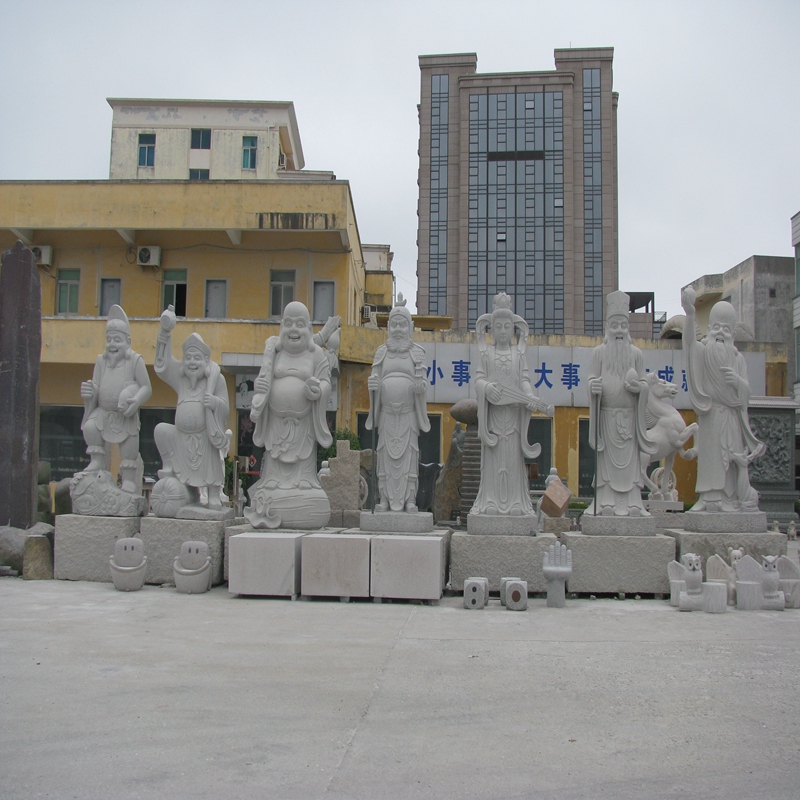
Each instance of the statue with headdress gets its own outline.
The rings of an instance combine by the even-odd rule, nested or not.
[[[530,533],[535,530],[535,513],[531,500],[525,459],[536,459],[541,451],[541,445],[528,443],[528,428],[532,411],[542,411],[552,416],[554,409],[536,397],[531,386],[525,352],[529,330],[526,321],[512,310],[511,297],[502,292],[494,298],[493,313],[480,316],[476,326],[480,355],[480,360],[475,372],[475,383],[478,405],[478,433],[481,443],[481,479],[478,493],[467,520],[469,532],[483,532],[485,525],[477,526],[479,516],[522,518],[519,525],[506,526],[509,533]],[[493,344],[487,344],[486,336],[491,331]]]
[[[377,458],[378,491],[380,499],[375,508],[379,512],[417,512],[416,499],[418,484],[419,434],[430,430],[425,397],[427,386],[424,349],[412,341],[413,319],[400,292],[396,304],[389,313],[387,342],[377,349],[368,381],[370,396],[370,409],[365,428],[378,431]]]
[[[333,441],[325,416],[331,391],[331,359],[325,346],[336,340],[340,321],[338,317],[330,318],[321,332],[315,338],[309,313],[305,305],[297,301],[287,304],[283,312],[279,335],[267,339],[259,374],[255,380],[250,419],[254,424],[253,443],[265,448],[259,480],[248,491],[250,503],[243,513],[254,528],[318,529],[326,525],[330,517],[330,503],[318,479],[316,457],[318,443],[327,448]]]
[[[88,467],[74,478],[71,487],[74,512],[80,514],[118,516],[135,516],[142,513],[146,504],[141,496],[142,462],[139,452],[139,408],[151,397],[152,389],[143,358],[131,349],[130,325],[124,310],[118,305],[113,305],[108,314],[105,351],[97,358],[92,379],[80,385],[85,410],[81,426],[90,459]],[[112,444],[118,445],[121,459],[120,467],[121,487],[117,488],[110,473],[110,448]]]
[[[699,497],[691,512],[758,512],[758,495],[749,482],[748,464],[765,453],[766,445],[757,439],[750,427],[748,413],[750,390],[744,358],[734,344],[737,315],[733,306],[725,301],[717,302],[710,311],[707,336],[699,342],[695,335],[695,293],[690,285],[682,291],[682,304],[687,316],[683,331],[683,348],[689,397],[697,413],[698,432],[695,439],[698,456],[696,491]]]
[[[154,368],[157,375],[177,392],[175,424],[159,423],[154,430],[155,442],[162,460],[162,468],[158,473],[159,479],[151,494],[151,507],[156,515],[166,517],[188,517],[205,516],[199,510],[199,489],[207,489],[209,512],[223,514],[221,492],[224,481],[224,464],[219,452],[225,452],[230,444],[226,427],[229,408],[227,385],[218,364],[211,360],[211,350],[199,334],[193,332],[183,343],[181,361],[172,356],[172,332],[177,321],[171,305],[162,315],[157,341]]]

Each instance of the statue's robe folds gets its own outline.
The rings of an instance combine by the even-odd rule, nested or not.
[[[634,393],[625,388],[625,376],[611,370],[605,365],[614,352],[610,345],[602,344],[593,350],[589,378],[602,377],[603,384],[598,421],[596,396],[590,394],[590,416],[589,445],[596,449],[597,466],[595,480],[598,509],[591,506],[586,513],[592,514],[604,507],[613,507],[615,515],[628,515],[631,508],[638,508],[641,514],[646,515],[641,498],[642,478],[642,453],[652,454],[656,447],[647,437],[646,415],[648,390],[641,351],[633,345],[628,345],[633,356],[631,369],[640,388],[640,393]]]
[[[107,444],[118,444],[139,433],[140,425],[139,412],[127,417],[118,409],[120,394],[124,389],[140,388],[136,375],[138,369],[145,369],[142,356],[129,349],[124,359],[115,367],[110,366],[105,355],[100,355],[95,364],[92,381],[98,388],[97,396],[86,407],[81,427],[85,432],[87,425],[94,426]]]
[[[474,376],[478,405],[478,432],[481,443],[481,477],[479,490],[472,508],[471,514],[485,514],[489,512],[505,515],[534,515],[534,511],[530,497],[528,474],[525,465],[525,458],[536,459],[541,451],[541,444],[529,445],[527,436],[531,410],[521,403],[494,405],[486,399],[487,384],[506,382],[533,399],[534,395],[529,379],[526,360],[515,346],[506,351],[498,354],[495,347],[489,347],[482,354]]]
[[[741,501],[753,500],[753,497],[738,497],[737,483],[734,466],[734,455],[749,462],[765,453],[766,446],[756,438],[750,427],[747,411],[750,393],[744,356],[736,350],[731,365],[740,380],[738,386],[728,385],[721,370],[709,366],[707,344],[684,337],[684,350],[687,367],[687,383],[690,399],[697,413],[698,433],[696,439],[698,454],[696,491],[700,494],[711,491],[720,491]]]
[[[420,377],[424,378],[424,349],[413,343],[407,353],[391,353],[385,345],[380,346],[376,352],[371,375],[379,379],[379,389],[372,393],[370,410],[366,425],[367,430],[378,429],[377,468],[380,495],[392,510],[404,510],[407,503],[415,503],[418,481],[419,446],[418,441],[419,433],[430,431],[425,395],[414,393],[414,384]],[[387,366],[387,353],[390,364],[399,360],[407,362],[402,370]]]

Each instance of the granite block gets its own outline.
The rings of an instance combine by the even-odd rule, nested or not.
[[[580,529],[582,534],[592,536],[651,536],[656,534],[657,526],[653,516],[634,517],[630,516],[598,516],[583,514],[580,519]]]
[[[757,533],[702,533],[671,529],[664,529],[662,533],[675,539],[677,544],[676,560],[680,560],[685,553],[693,553],[700,556],[704,573],[708,558],[715,554],[720,556],[725,562],[729,562],[728,548],[741,549],[758,560],[765,555],[785,555],[787,551],[787,535],[769,532]]]
[[[371,540],[370,596],[377,598],[387,598],[437,600],[441,598],[445,581],[446,551],[446,536],[396,535],[374,535]]]
[[[54,576],[53,547],[50,538],[43,534],[30,534],[25,538],[23,562],[23,579],[28,580],[52,580]]]
[[[505,585],[505,606],[508,610],[519,611],[527,610],[528,605],[528,586],[526,581],[515,579],[508,579]]]
[[[343,533],[314,533],[303,537],[301,541],[301,593],[306,596],[353,597],[370,597],[370,535]]]
[[[572,520],[568,517],[544,517],[542,521],[542,533],[548,533],[559,534],[571,530],[572,524]]]
[[[54,551],[54,577],[58,580],[78,580],[111,583],[109,559],[114,552],[117,539],[135,537],[139,535],[142,517],[121,517],[87,516],[69,514],[55,516]],[[172,564],[170,561],[170,576]]]
[[[368,532],[391,533],[426,533],[433,531],[433,515],[429,512],[420,512],[412,513],[387,511],[381,512],[362,511],[359,515],[359,524],[362,531]]]
[[[305,533],[293,531],[266,532],[251,530],[233,535],[228,540],[229,575],[228,590],[231,594],[296,597],[300,592],[301,541]]]
[[[535,515],[516,516],[504,515],[493,515],[475,514],[469,513],[467,517],[467,532],[471,535],[522,536],[535,536],[537,531],[537,519]]]
[[[684,530],[691,532],[716,533],[758,533],[767,532],[767,517],[766,512],[697,512],[690,510],[684,514]]]

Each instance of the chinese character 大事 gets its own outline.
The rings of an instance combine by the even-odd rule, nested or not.
[[[539,380],[534,384],[537,389],[543,382],[548,388],[553,388],[553,384],[549,381],[547,376],[553,373],[553,369],[547,369],[545,362],[542,362],[542,365],[540,369],[534,369],[534,373],[540,376]]]
[[[443,378],[444,375],[440,367],[437,367],[436,359],[434,359],[432,365],[428,367],[427,366],[426,375],[430,380],[431,386],[435,386],[437,378],[437,373],[439,378]]]
[[[561,381],[564,386],[569,390],[576,386],[578,386],[580,381],[578,376],[579,364],[569,363],[561,365],[563,370]]]
[[[453,369],[452,380],[457,383],[459,387],[470,382],[470,374],[469,369],[471,362],[469,361],[459,360],[457,361],[452,361]]]
[[[659,378],[668,382],[671,382],[674,376],[674,368],[671,366],[667,366],[663,369],[658,371],[658,376]]]

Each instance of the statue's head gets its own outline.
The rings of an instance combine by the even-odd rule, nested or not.
[[[207,377],[210,373],[210,360],[211,350],[197,333],[192,333],[183,343],[182,373],[191,379],[196,380],[203,376]]]
[[[708,330],[708,342],[719,342],[728,345],[732,345],[734,340],[734,335],[737,319],[737,314],[732,304],[726,301],[719,301],[712,308],[709,315]]]
[[[127,316],[122,308],[117,305],[113,305],[109,311],[106,329],[106,353],[115,358],[125,356],[129,351],[131,346],[130,327]]]
[[[388,323],[388,340],[387,344],[390,350],[406,350],[410,348],[412,340],[413,328],[414,328],[411,314],[406,305],[407,300],[403,299],[402,293],[399,292],[397,302],[390,312]]]
[[[288,303],[284,310],[281,322],[280,339],[280,348],[291,354],[296,355],[313,349],[313,331],[308,310],[304,304],[298,301]]]
[[[606,304],[605,343],[620,346],[626,345],[631,343],[629,328],[629,296],[620,290],[607,295]]]
[[[494,297],[494,305],[491,317],[491,330],[493,339],[495,344],[505,348],[509,346],[513,339],[515,328],[515,320],[511,305],[511,298],[505,293],[500,293]]]

